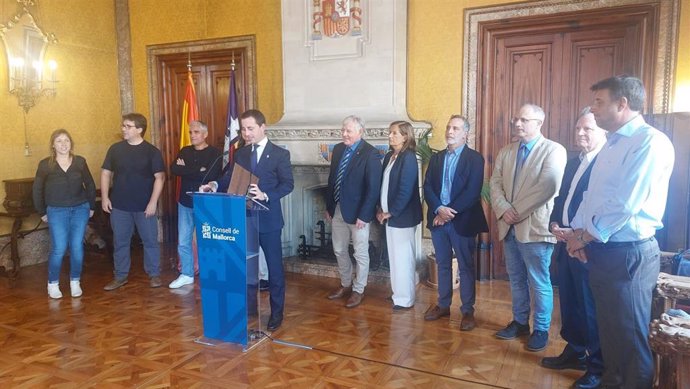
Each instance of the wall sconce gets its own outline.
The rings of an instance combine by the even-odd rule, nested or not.
[[[53,59],[47,62],[47,72],[44,70],[45,66],[40,62],[36,61],[32,61],[31,66],[26,66],[26,59],[19,57],[9,59],[10,72],[9,73],[9,92],[17,96],[19,105],[23,108],[26,113],[35,105],[41,96],[55,97],[57,80],[56,76],[57,64]]]
[[[42,96],[55,96],[57,81],[57,63],[53,60],[49,61],[44,66],[44,54],[49,43],[58,43],[54,34],[46,34],[37,26],[33,15],[29,12],[29,7],[38,7],[37,0],[16,0],[18,11],[9,21],[0,21],[0,32],[5,48],[9,70],[8,75],[9,92],[17,97],[19,106],[24,110],[24,135],[25,139],[24,156],[30,156],[31,152],[28,140],[28,134],[26,122],[26,116],[30,109],[35,106]]]
[[[36,3],[33,1],[18,0],[19,5],[17,14],[7,22],[0,25],[0,34],[4,42],[9,70],[9,92],[17,97],[19,104],[26,114],[37,102],[41,96],[55,96],[57,82],[57,63],[52,60],[44,64],[44,56],[48,44],[58,42],[53,34],[45,34],[36,24],[33,17],[28,8]]]

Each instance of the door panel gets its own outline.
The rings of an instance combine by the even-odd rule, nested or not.
[[[245,49],[193,53],[191,70],[194,83],[200,120],[207,124],[209,133],[207,143],[222,150],[224,144],[225,126],[228,102],[231,61],[235,61],[236,90],[238,97],[238,112],[249,109],[248,94],[243,88],[250,81],[246,80]],[[170,167],[179,152],[179,146],[182,108],[186,91],[188,54],[182,53],[160,57],[159,76],[161,89],[159,95],[161,100],[159,104],[162,108],[163,116],[160,120],[159,127],[161,131],[160,145],[167,171],[168,182],[161,197],[162,201],[163,239],[167,242],[177,240],[177,208],[174,177],[170,172]]]
[[[542,107],[547,115],[541,131],[548,138],[563,144],[573,157],[578,151],[574,144],[574,124],[581,109],[590,104],[592,95],[589,89],[593,83],[604,78],[624,73],[640,77],[647,87],[648,95],[654,95],[651,89],[654,67],[655,37],[658,21],[655,7],[638,6],[613,8],[573,14],[561,14],[548,17],[530,17],[488,22],[479,26],[479,47],[482,54],[479,61],[478,112],[476,127],[478,132],[478,149],[485,156],[487,181],[493,170],[493,158],[501,148],[510,142],[512,137],[509,121],[523,103],[533,103]],[[482,237],[483,245],[490,246],[492,251],[490,269],[480,268],[480,278],[507,278],[501,242],[497,239],[495,217],[492,213],[488,215],[491,233]]]

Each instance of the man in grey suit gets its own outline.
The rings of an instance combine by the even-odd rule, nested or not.
[[[492,206],[498,220],[499,237],[504,243],[504,255],[511,288],[513,319],[510,324],[495,334],[500,339],[512,339],[530,333],[529,319],[530,309],[530,287],[534,296],[534,330],[530,336],[526,348],[530,351],[538,351],[546,348],[553,307],[553,294],[549,270],[550,261],[556,238],[549,232],[548,225],[554,199],[559,190],[567,158],[566,150],[563,146],[544,137],[540,131],[546,115],[541,107],[531,104],[524,104],[511,122],[514,136],[519,140],[507,145],[500,150],[495,160],[494,169],[490,182]]]

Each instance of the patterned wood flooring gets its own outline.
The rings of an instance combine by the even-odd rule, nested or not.
[[[435,302],[435,290],[419,285],[415,309],[403,312],[392,312],[387,286],[369,286],[363,304],[355,309],[342,308],[343,301],[331,302],[325,297],[339,282],[334,279],[288,273],[286,318],[281,328],[248,352],[227,344],[211,346],[195,342],[202,334],[198,284],[171,291],[166,287],[151,289],[142,268],[141,255],[134,258],[128,285],[112,292],[101,289],[111,279],[112,265],[106,257],[93,256],[87,257],[82,280],[83,298],[70,298],[67,272],[63,273],[61,285],[64,298],[52,301],[46,296],[46,264],[23,268],[16,286],[9,289],[7,278],[0,279],[0,388],[406,388],[567,388],[582,373],[575,371],[552,371],[539,367],[538,362],[544,355],[557,355],[565,345],[557,335],[560,324],[556,304],[549,348],[534,354],[523,349],[525,340],[503,341],[494,338],[493,333],[508,323],[511,317],[508,284],[504,280],[479,283],[476,310],[478,328],[470,332],[459,332],[459,310],[455,294],[451,318],[432,322],[423,321],[424,311]],[[162,276],[166,284],[177,275],[167,268]],[[263,303],[267,306],[267,295],[263,293]]]

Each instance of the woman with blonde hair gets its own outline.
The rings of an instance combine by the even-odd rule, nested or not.
[[[88,219],[94,214],[96,191],[94,181],[84,158],[73,154],[74,144],[70,135],[65,129],[58,129],[50,135],[50,156],[40,161],[33,185],[33,198],[34,206],[44,222],[48,223],[51,241],[51,247],[48,262],[48,293],[51,298],[58,299],[63,297],[58,284],[63,257],[69,247],[70,252],[70,289],[72,298],[82,296],[80,281],[84,254],[83,240]]]

